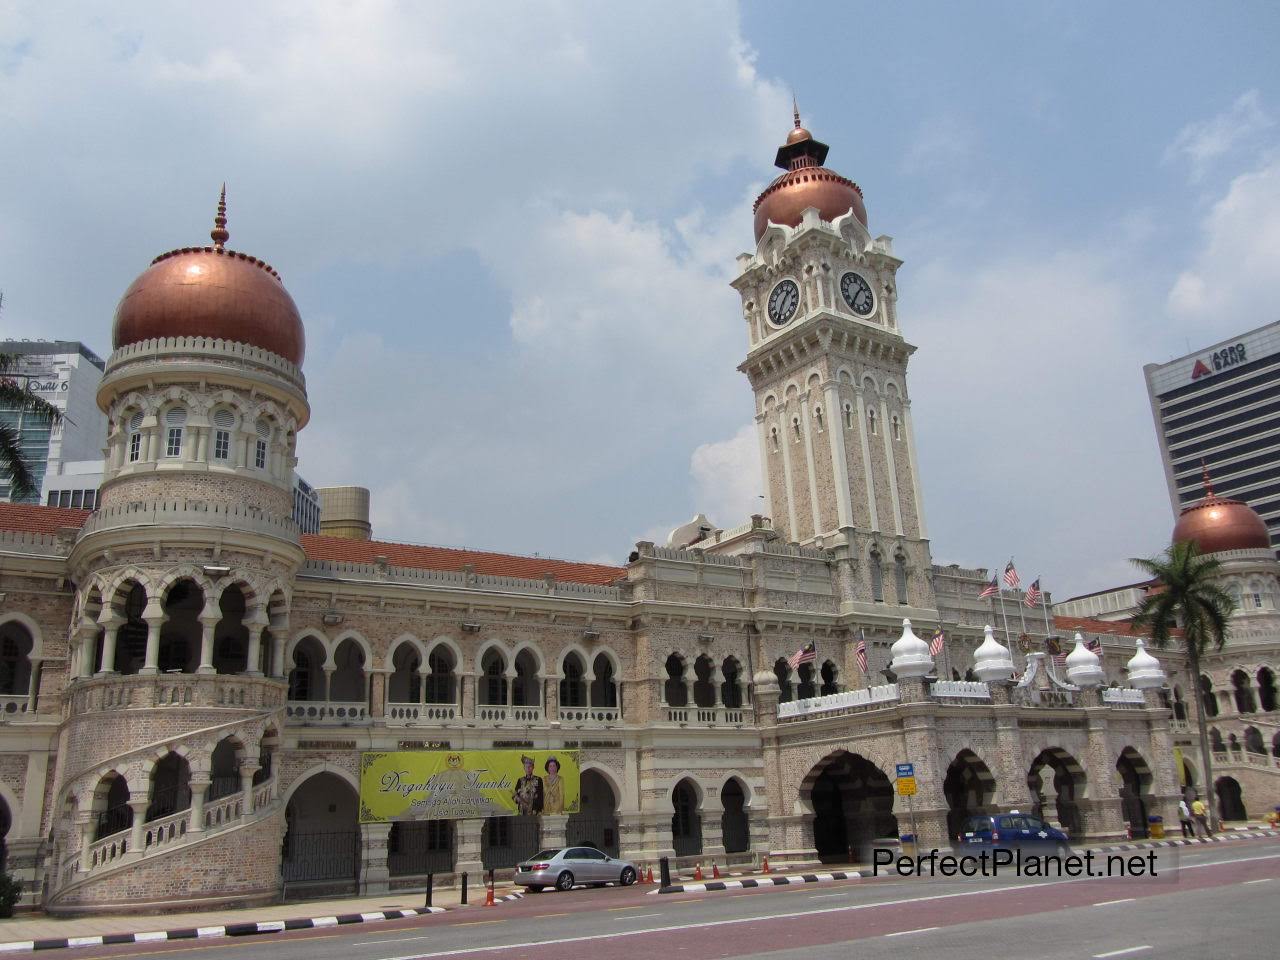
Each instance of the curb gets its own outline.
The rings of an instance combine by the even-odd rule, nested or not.
[[[1225,842],[1243,839],[1271,838],[1280,836],[1280,830],[1263,830],[1234,832],[1228,835],[1217,835],[1210,837],[1187,838],[1183,837],[1162,840],[1142,841],[1091,848],[1099,852],[1144,850],[1142,849],[1188,846],[1199,844]]]
[[[855,871],[770,877],[755,879],[709,881],[697,883],[674,885],[663,887],[653,892],[659,894],[690,892],[716,891],[809,883],[819,883],[862,878],[863,874]]]
[[[403,919],[442,913],[464,908],[464,904],[456,907],[431,907],[332,915],[327,916],[269,921],[234,923],[214,926],[181,928],[172,930],[134,933],[119,933],[63,938],[51,938],[0,943],[0,953],[29,952],[39,950],[140,943],[150,943],[180,940],[251,936],[296,930]],[[494,899],[496,903],[524,899],[524,893],[515,892]]]

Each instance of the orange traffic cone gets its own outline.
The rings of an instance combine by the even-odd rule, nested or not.
[[[654,884],[654,876],[652,866],[648,867],[646,883],[649,884]]]
[[[695,881],[703,881],[703,876],[701,864],[699,861],[695,869],[694,877]]]
[[[763,859],[762,872],[765,874],[770,874],[770,869],[768,855],[766,854]]]
[[[718,864],[713,861],[713,879],[720,879],[720,873],[718,869]]]
[[[487,888],[486,897],[484,906],[488,907],[496,905],[493,885],[489,885]]]

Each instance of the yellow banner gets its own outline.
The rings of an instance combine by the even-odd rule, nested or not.
[[[361,755],[360,798],[360,821],[364,823],[445,819],[471,819],[498,816],[564,814],[577,813],[580,805],[580,772],[578,751],[524,750],[478,750],[470,751],[421,751],[365,752]]]

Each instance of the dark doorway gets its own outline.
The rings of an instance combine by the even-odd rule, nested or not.
[[[672,799],[673,807],[672,826],[673,848],[676,855],[682,857],[702,854],[702,841],[701,818],[697,793],[693,785],[687,780],[682,780],[676,785]]]
[[[814,844],[821,860],[831,863],[868,860],[877,839],[898,836],[898,824],[893,812],[893,792],[889,779],[879,768],[863,757],[842,751],[821,764],[810,788],[810,802],[814,811]]]

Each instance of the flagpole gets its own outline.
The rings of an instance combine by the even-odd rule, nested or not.
[[[1005,611],[1003,592],[1003,586],[999,584],[998,589],[1000,604],[1000,608],[1006,643],[1010,645],[1011,652],[1013,646],[1010,641],[1007,620],[1007,615]]]
[[[1047,592],[1042,590],[1041,593],[1042,608],[1044,613],[1047,635],[1052,636],[1053,632],[1050,621],[1049,613],[1047,605]]]

